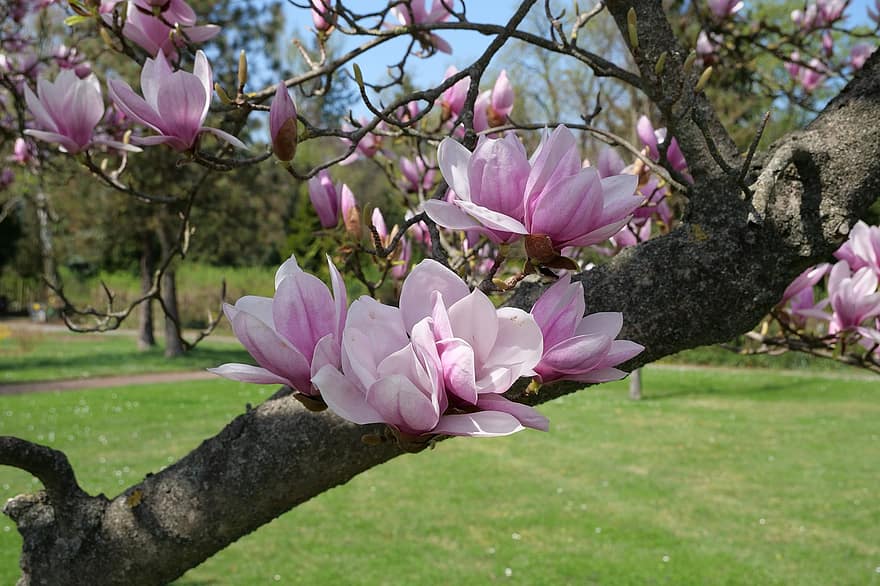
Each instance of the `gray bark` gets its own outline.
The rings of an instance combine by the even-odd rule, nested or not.
[[[662,51],[669,50],[665,77],[650,97],[667,113],[667,121],[688,158],[694,178],[688,211],[681,226],[668,235],[639,245],[601,268],[582,274],[589,311],[622,311],[626,320],[621,337],[642,343],[647,350],[625,367],[632,369],[683,349],[727,340],[752,328],[778,300],[787,284],[807,266],[826,259],[880,192],[880,65],[880,54],[875,54],[854,81],[804,130],[787,136],[764,153],[749,177],[755,196],[745,199],[735,177],[722,171],[707,153],[703,126],[731,165],[740,161],[731,142],[702,95],[690,97],[691,108],[666,97],[673,85],[695,82],[680,70],[684,55],[671,36],[659,2],[609,2],[607,6],[623,28],[630,4],[637,8],[642,54],[637,60],[643,77],[651,81],[653,63]],[[282,393],[242,415],[173,466],[148,477],[116,498],[82,495],[67,465],[31,466],[49,490],[11,499],[3,510],[15,521],[24,539],[21,584],[160,584],[175,578],[235,540],[299,504],[402,452],[393,442],[367,446],[360,438],[378,428],[352,426],[329,413],[308,413],[291,395]],[[507,395],[534,405],[580,389],[580,384],[562,383],[543,387],[537,395],[525,396],[520,386]],[[527,283],[514,294],[511,304],[529,309],[543,287]],[[21,446],[0,442],[0,462],[22,467]]]
[[[179,315],[178,298],[176,288],[176,272],[173,266],[165,271],[161,278],[161,296],[163,301],[165,337],[165,356],[171,358],[183,355],[185,350],[183,345],[181,336],[182,332],[179,326]]]
[[[138,349],[143,351],[155,347],[153,300],[148,299],[139,306],[138,339]],[[141,294],[145,295],[151,290],[155,268],[155,258],[149,237],[144,235],[142,245],[140,264]]]

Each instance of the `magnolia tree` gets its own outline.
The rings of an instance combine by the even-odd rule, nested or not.
[[[125,195],[177,210],[178,241],[156,271],[156,287],[129,307],[103,312],[64,301],[67,321],[79,330],[114,327],[144,299],[158,297],[161,272],[197,235],[189,223],[198,192],[150,193],[129,179],[128,170],[147,149],[171,149],[184,171],[219,173],[247,165],[280,164],[294,181],[305,181],[320,224],[338,243],[327,250],[327,281],[306,271],[294,255],[277,269],[273,298],[247,296],[223,307],[234,332],[257,364],[220,364],[213,372],[238,381],[281,385],[270,400],[240,415],[184,458],[112,498],[84,493],[63,453],[18,438],[0,438],[0,462],[27,470],[43,481],[44,491],[12,498],[4,508],[23,536],[22,584],[164,583],[298,504],[404,452],[416,452],[448,436],[490,437],[551,426],[534,406],[687,348],[731,339],[748,332],[768,314],[777,321],[751,334],[763,347],[805,348],[876,368],[878,361],[880,231],[861,222],[880,187],[880,94],[880,64],[866,41],[877,32],[874,12],[850,22],[846,2],[811,2],[782,17],[739,2],[676,3],[607,1],[581,10],[524,0],[500,24],[472,21],[462,0],[399,0],[360,13],[343,1],[292,2],[293,9],[312,17],[311,39],[295,39],[305,69],[268,87],[251,87],[248,59],[241,54],[235,86],[214,82],[210,58],[198,45],[221,33],[183,1],[70,2],[69,27],[99,33],[105,45],[139,64],[139,84],[109,72],[102,80],[73,48],[52,63],[17,27],[4,28],[5,135],[15,142],[10,164],[46,168],[55,157],[69,157],[95,178]],[[491,67],[505,46],[524,46],[568,59],[612,85],[628,88],[633,102],[654,104],[626,130],[605,122],[600,98],[566,120],[525,120],[508,73]],[[803,125],[766,145],[768,115],[722,117],[712,102],[731,84],[783,109],[800,108]],[[416,90],[407,74],[417,61],[456,51],[444,34],[469,30],[491,39],[478,58],[449,68],[443,78]],[[357,85],[365,114],[327,124],[305,114],[304,104],[325,94],[345,74]],[[387,178],[394,205],[369,209],[349,187],[336,179],[339,165],[370,165]],[[407,41],[387,78],[367,79],[360,68],[379,46],[396,39]],[[587,38],[602,21],[615,25],[622,50],[594,51]],[[319,165],[304,165],[296,155],[314,141],[332,144]],[[49,4],[21,3],[7,9],[16,23],[32,18]],[[269,149],[243,140],[243,129],[263,123],[268,127]],[[584,159],[582,143],[609,145]],[[352,44],[346,53],[329,50],[343,36]],[[830,271],[824,263],[834,252],[840,261]]]

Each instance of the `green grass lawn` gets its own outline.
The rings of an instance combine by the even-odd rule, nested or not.
[[[843,380],[759,371],[682,371],[647,368],[644,377],[646,399],[636,404],[626,399],[626,382],[596,387],[541,407],[552,423],[551,433],[527,431],[505,439],[444,441],[434,450],[398,458],[310,501],[228,548],[179,580],[179,585],[234,584],[479,584],[499,582],[526,584],[815,584],[880,584],[880,384],[872,380]],[[274,389],[223,380],[0,398],[0,434],[15,434],[66,450],[86,491],[113,494],[186,453],[250,403],[258,402]],[[11,520],[0,518],[0,584],[15,582],[19,539]],[[39,487],[27,474],[0,467],[0,499]]]
[[[253,362],[240,344],[232,341],[223,342],[208,339],[199,344],[194,350],[174,359],[166,359],[160,346],[145,352],[138,351],[135,338],[125,333],[112,334],[79,334],[55,331],[26,331],[10,328],[5,337],[0,335],[0,384],[33,381],[39,381],[158,372],[197,370],[229,362]]]

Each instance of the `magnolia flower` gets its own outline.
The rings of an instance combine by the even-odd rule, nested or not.
[[[335,23],[336,15],[331,6],[331,0],[311,0],[311,11],[314,28],[318,31],[326,33],[332,29]]]
[[[160,51],[172,59],[177,58],[178,48],[188,43],[202,43],[216,36],[220,31],[220,27],[213,25],[191,26],[194,21],[194,14],[189,6],[182,2],[171,2],[166,5],[175,7],[170,19],[154,16],[151,10],[145,10],[143,6],[146,2],[129,0],[126,12],[126,20],[121,31],[125,37],[140,46],[151,55],[156,57]],[[112,22],[112,15],[104,14],[103,18],[108,23]],[[180,24],[179,28],[170,26],[168,22]],[[183,18],[186,22],[174,20]],[[139,9],[138,3],[143,4]]]
[[[862,68],[867,60],[873,53],[875,51],[875,47],[871,45],[862,43],[863,44],[858,44],[853,47],[850,54],[850,63],[852,64],[853,68],[857,70]]]
[[[347,232],[356,237],[360,236],[360,211],[353,193],[346,184],[342,184],[339,191],[340,195],[340,206],[343,223]]]
[[[166,144],[178,152],[192,149],[201,133],[211,133],[239,148],[247,148],[239,139],[219,129],[202,126],[208,113],[213,92],[212,72],[204,52],[197,51],[193,72],[173,71],[160,48],[156,58],[146,60],[141,73],[141,87],[144,97],[137,96],[127,83],[110,78],[108,85],[113,101],[129,118],[152,129],[158,136],[132,138],[136,143],[147,145]]]
[[[14,143],[13,154],[8,159],[20,164],[26,164],[33,159],[33,154],[29,145],[22,137],[17,137]]]
[[[480,132],[489,128],[503,125],[513,110],[515,96],[505,70],[503,70],[497,78],[492,90],[482,92],[478,97],[475,103],[474,114],[474,130]]]
[[[637,133],[639,138],[648,149],[648,154],[651,159],[655,161],[660,161],[660,146],[666,142],[667,138],[667,128],[660,128],[655,130],[651,122],[647,117],[643,115],[639,119],[637,123]],[[678,144],[674,136],[669,143],[666,153],[666,159],[669,164],[675,171],[684,172],[687,168],[687,164]]]
[[[412,254],[412,248],[408,239],[404,235],[398,240],[398,245],[391,258],[393,264],[390,272],[392,277],[396,280],[402,280],[407,274]],[[383,214],[379,208],[374,208],[371,220],[378,236],[383,247],[388,247],[398,231],[396,224],[393,229],[389,233]]]
[[[721,43],[721,37],[713,33],[706,33],[706,31],[700,31],[695,46],[695,52],[700,59],[704,67],[714,64],[717,60],[717,50]]]
[[[497,310],[479,290],[469,293],[466,285],[451,271],[433,261],[425,260],[416,267],[404,283],[398,308],[386,306],[368,297],[363,297],[351,305],[343,334],[341,369],[327,365],[312,379],[332,411],[358,424],[385,423],[407,436],[447,435],[490,436],[507,435],[528,427],[547,430],[547,420],[530,407],[511,402],[501,396],[519,376],[530,375],[541,354],[541,335],[534,320],[522,310],[507,308]]]
[[[411,0],[406,3],[401,3],[393,7],[391,11],[398,19],[401,25],[405,26],[416,25],[428,25],[444,21],[449,18],[450,13],[446,6],[451,6],[455,0],[432,0],[430,12],[426,7],[425,0]],[[448,42],[435,34],[422,32],[414,36],[419,39],[423,46],[432,46],[437,50],[448,54],[452,54],[452,49]]]
[[[309,380],[323,367],[329,365],[336,368],[340,367],[340,345],[347,312],[347,298],[343,279],[328,257],[333,293],[316,277],[301,270],[293,255],[278,268],[275,278],[275,298],[248,296],[240,298],[234,305],[224,304],[224,311],[237,337],[260,366],[230,363],[209,370],[214,373],[234,380],[264,384],[285,384],[306,395],[317,395]]]
[[[293,159],[297,145],[297,113],[295,105],[284,82],[280,81],[277,86],[276,93],[270,107],[269,131],[274,153],[280,161],[289,161]]]
[[[361,158],[372,158],[382,149],[383,137],[381,134],[376,134],[369,132],[359,139],[354,151],[350,155],[340,162],[340,165],[347,165],[352,163]],[[349,132],[353,132],[357,128],[343,121],[342,130]],[[362,117],[358,121],[361,127],[365,126],[369,123],[366,118]],[[381,130],[386,128],[384,121],[376,125],[375,130]],[[350,146],[352,143],[351,139],[343,138],[343,142]]]
[[[541,329],[544,341],[544,350],[540,362],[535,368],[538,381],[544,383],[565,379],[588,383],[604,382],[623,378],[627,373],[613,367],[641,353],[645,347],[630,341],[615,339],[620,331],[623,321],[622,314],[617,312],[603,312],[584,316],[585,306],[583,286],[580,282],[571,283],[570,275],[566,273],[539,298],[532,309],[531,314]]]
[[[820,86],[826,78],[825,72],[827,67],[817,58],[812,58],[807,67],[801,67],[798,76],[798,80],[806,92],[811,92]]]
[[[822,263],[816,266],[808,268],[795,279],[785,290],[780,304],[784,304],[804,290],[808,289],[810,290],[827,274],[831,267],[830,263]]]
[[[434,185],[435,170],[430,168],[421,156],[417,156],[414,160],[404,157],[400,157],[399,162],[401,172],[403,179],[400,186],[405,192],[416,193],[429,190]]]
[[[442,111],[442,117],[445,121],[451,118],[456,118],[461,114],[464,104],[469,85],[469,77],[464,77],[443,92],[440,98],[440,103]],[[449,66],[446,71],[444,77],[444,81],[459,72],[455,66]]]
[[[853,270],[869,267],[880,276],[880,226],[869,226],[860,219],[851,230],[848,240],[833,254],[837,259],[846,261]]]
[[[333,228],[338,224],[340,212],[340,207],[341,201],[339,192],[333,184],[329,174],[326,169],[322,169],[317,175],[309,179],[308,184],[309,197],[321,223],[322,227],[327,228]]]
[[[619,230],[643,200],[634,195],[638,179],[633,175],[618,175],[602,179],[594,168],[582,168],[575,138],[565,126],[559,126],[552,133],[546,132],[531,159],[527,158],[523,146],[513,133],[498,139],[482,137],[473,153],[454,140],[447,138],[439,145],[438,160],[443,175],[454,194],[451,201],[432,200],[424,203],[425,212],[439,225],[452,229],[480,232],[496,243],[511,242],[526,234],[546,237],[556,251],[566,246],[586,246],[604,241]]]
[[[828,332],[832,334],[842,331],[857,329],[864,321],[880,315],[880,294],[877,290],[878,286],[878,275],[869,267],[864,267],[853,273],[847,261],[841,259],[831,270],[828,281],[828,291],[831,307],[833,312]]]
[[[25,134],[46,142],[58,143],[63,151],[73,154],[86,150],[93,144],[103,144],[117,149],[135,152],[141,150],[135,147],[103,138],[93,138],[95,127],[104,115],[105,109],[99,82],[93,74],[81,80],[73,70],[65,69],[59,74],[54,82],[50,82],[43,78],[38,79],[36,96],[26,85],[24,89],[26,103],[33,116],[37,128],[24,130]]]
[[[740,0],[708,0],[709,7],[714,17],[718,20],[723,20],[731,16],[741,10],[744,6],[744,2]]]

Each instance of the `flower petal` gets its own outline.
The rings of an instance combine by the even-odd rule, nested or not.
[[[324,366],[312,379],[312,383],[319,389],[322,398],[327,404],[329,409],[342,418],[357,424],[366,424],[382,422],[383,418],[372,406],[367,403],[364,393],[351,381],[335,368],[331,366]]]
[[[249,383],[266,384],[274,384],[291,385],[290,381],[270,371],[263,368],[245,364],[233,363],[227,363],[215,368],[207,368],[208,371],[228,379]]]
[[[493,437],[510,435],[524,429],[516,417],[508,413],[497,411],[485,411],[467,414],[443,415],[432,432],[439,434],[455,436]]]

